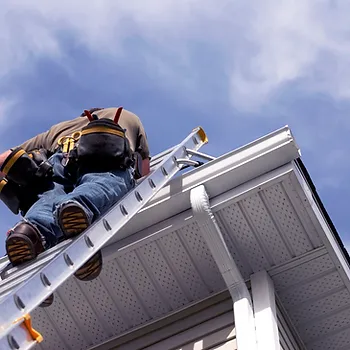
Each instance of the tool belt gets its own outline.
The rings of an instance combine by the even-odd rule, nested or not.
[[[125,131],[118,123],[119,118],[122,108],[119,108],[114,119],[103,118],[99,119],[96,115],[92,115],[86,110],[86,115],[91,122],[81,130],[80,135],[73,148],[69,151],[68,158],[67,169],[72,176],[75,172],[79,176],[82,174],[90,172],[106,172],[118,169],[126,169],[134,165],[133,154],[131,150],[129,142],[125,134]],[[72,134],[72,138],[77,139],[76,135]]]
[[[38,200],[38,196],[49,189],[53,187],[52,178],[52,166],[47,160],[49,155],[48,151],[43,149],[26,152],[19,147],[14,149],[1,166],[0,171],[6,175],[0,182],[0,198],[4,203],[14,214],[18,214],[20,210],[23,214]]]

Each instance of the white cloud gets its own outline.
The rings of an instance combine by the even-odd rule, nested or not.
[[[335,2],[333,8],[329,2],[315,0],[299,1],[281,1],[270,0],[262,2],[250,15],[251,19],[246,29],[246,36],[252,39],[255,50],[250,54],[243,51],[239,65],[247,67],[241,70],[236,64],[232,72],[232,92],[237,101],[243,101],[243,108],[252,99],[256,107],[265,100],[283,84],[299,78],[305,79],[307,84],[302,87],[316,91],[324,91],[336,97],[350,97],[350,92],[348,82],[350,75],[350,70],[347,62],[349,54],[348,24],[345,14],[350,10],[350,4],[341,1]]]
[[[263,1],[245,0],[236,1],[192,0],[183,1],[169,0],[131,0],[127,1],[109,0],[74,1],[62,0],[43,1],[12,0],[2,4],[0,19],[0,44],[2,48],[0,59],[0,75],[25,65],[30,69],[31,58],[46,55],[64,62],[64,54],[57,36],[64,31],[75,36],[79,43],[98,53],[103,50],[104,54],[122,58],[125,52],[123,48],[126,40],[136,34],[160,48],[166,49],[176,60],[181,69],[180,74],[155,52],[145,57],[151,69],[164,78],[173,78],[172,84],[195,90],[191,73],[197,62],[191,62],[188,51],[192,39],[206,40],[215,44],[228,62],[226,69],[231,88],[231,97],[235,107],[245,110],[258,108],[285,83],[298,79],[305,79],[304,89],[315,91],[324,91],[337,98],[350,98],[350,70],[348,62],[350,48],[349,43],[348,15],[350,4],[344,0],[326,2],[318,0],[290,1],[270,0]],[[215,56],[215,51],[208,54]]]
[[[5,122],[8,126],[9,123],[13,122],[13,118],[11,118],[10,113],[11,108],[15,105],[15,101],[13,100],[6,99],[2,98],[0,98],[0,126],[3,126]]]

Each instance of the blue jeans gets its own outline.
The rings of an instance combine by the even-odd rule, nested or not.
[[[70,202],[82,206],[90,222],[93,222],[106,212],[120,199],[135,186],[135,183],[131,169],[114,171],[101,173],[87,173],[80,176],[76,183],[72,183],[64,174],[64,168],[62,164],[63,153],[55,153],[49,160],[53,166],[55,182],[53,188],[45,192],[39,196],[39,200],[35,202],[25,215],[24,220],[33,224],[38,228],[44,239],[45,250],[55,245],[63,235],[58,224],[58,220],[59,210],[63,204]]]

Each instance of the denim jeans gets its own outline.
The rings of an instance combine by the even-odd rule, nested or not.
[[[63,204],[70,202],[82,206],[90,222],[93,222],[106,212],[120,199],[135,186],[132,170],[117,170],[101,173],[90,173],[82,174],[76,183],[71,183],[68,178],[64,175],[64,167],[62,163],[63,156],[62,153],[55,153],[49,160],[53,166],[55,182],[53,188],[40,195],[38,201],[34,203],[25,215],[24,220],[33,224],[38,228],[44,239],[45,250],[55,245],[63,235],[58,224],[58,220],[59,210]]]

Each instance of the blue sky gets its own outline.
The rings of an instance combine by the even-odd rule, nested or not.
[[[92,106],[123,106],[140,116],[148,133],[152,153],[155,154],[177,143],[195,126],[202,125],[208,134],[210,142],[205,151],[217,156],[249,142],[287,124],[291,127],[302,152],[303,159],[316,185],[320,195],[344,242],[350,247],[350,239],[348,207],[350,167],[348,162],[350,121],[350,67],[348,63],[350,34],[347,17],[350,7],[347,1],[330,1],[304,0],[299,2],[272,0],[263,1],[241,0],[220,1],[188,0],[178,2],[174,0],[124,1],[115,0],[65,1],[30,1],[12,0],[2,2],[0,13],[0,146],[3,151],[47,129],[54,123],[77,116],[84,108]],[[0,238],[18,220],[0,203]],[[4,254],[4,247],[0,245],[0,254]]]

